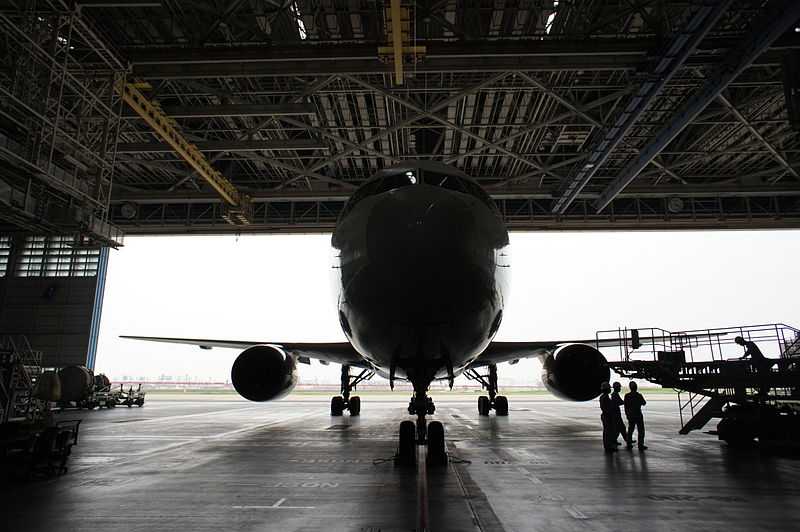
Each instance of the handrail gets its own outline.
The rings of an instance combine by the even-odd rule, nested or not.
[[[659,352],[670,352],[683,351],[686,362],[714,360],[722,361],[741,356],[743,349],[734,343],[735,337],[740,336],[746,340],[755,342],[768,358],[782,358],[800,353],[800,330],[782,323],[777,323],[688,330],[680,331],[670,331],[656,327],[642,328],[622,328],[614,330],[597,331],[596,336],[597,340],[619,339],[619,360],[626,361],[647,359],[658,360]]]
[[[4,401],[2,412],[2,421],[6,420],[14,414],[14,408],[24,409],[26,419],[31,422],[44,416],[45,407],[42,402],[31,395],[35,382],[41,372],[41,351],[32,349],[26,336],[17,336],[5,335],[0,338],[0,349],[9,352],[11,356],[9,360],[8,389],[4,383],[0,382]],[[28,393],[25,397],[24,403],[18,402],[12,387],[17,379],[21,380]]]

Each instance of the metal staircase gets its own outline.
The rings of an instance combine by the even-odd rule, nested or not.
[[[31,348],[26,337],[3,336],[0,340],[0,423],[11,421],[18,421],[32,423],[42,419],[45,411],[45,403],[33,396],[33,389],[42,372],[41,364],[41,352]]]
[[[631,340],[621,347],[622,361],[609,363],[610,368],[625,377],[643,379],[677,391],[683,435],[702,428],[713,418],[722,418],[717,432],[720,438],[730,442],[742,442],[778,436],[800,440],[800,331],[782,324],[772,324],[678,332],[673,333],[659,329],[650,329],[648,338],[652,341],[645,346],[638,340],[644,336],[641,330],[605,331],[598,333],[598,340],[605,333],[612,333]],[[755,342],[769,360],[761,363],[740,359],[744,349],[733,341],[736,336]]]

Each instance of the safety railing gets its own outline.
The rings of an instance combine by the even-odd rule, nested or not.
[[[22,418],[30,422],[43,418],[45,407],[43,402],[33,397],[33,388],[41,373],[41,351],[32,349],[26,336],[0,336],[0,353],[2,353],[2,374],[0,378],[0,411],[3,421],[10,419]]]
[[[743,347],[735,342],[735,337],[742,337],[745,341],[754,342],[767,358],[782,358],[800,356],[800,330],[784,324],[766,324],[690,330],[674,332],[659,328],[618,329],[614,330],[598,331],[596,335],[598,343],[616,338],[622,339],[618,346],[618,360],[624,362],[642,360],[692,362],[723,361],[735,360],[744,354]]]
[[[682,434],[701,428],[713,417],[720,417],[727,404],[769,404],[775,407],[796,403],[800,396],[800,331],[783,323],[715,328],[673,332],[656,328],[601,331],[597,333],[598,345],[612,345],[610,339],[619,338],[617,345],[619,360],[615,361],[606,348],[606,355],[612,368],[620,374],[632,378],[640,378],[677,391]],[[742,360],[746,352],[751,354],[752,360]],[[758,356],[759,350],[766,360]]]

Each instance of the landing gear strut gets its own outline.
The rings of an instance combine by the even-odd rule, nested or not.
[[[507,416],[509,411],[508,406],[508,401],[506,396],[497,395],[498,385],[497,369],[495,364],[491,364],[487,366],[489,371],[488,375],[481,375],[474,369],[469,370],[464,374],[471,379],[480,382],[483,388],[487,390],[488,396],[480,396],[478,399],[478,411],[480,415],[488,415],[493,408],[498,416]]]
[[[367,380],[374,376],[374,372],[368,369],[362,370],[358,375],[354,376],[350,375],[350,366],[343,364],[341,372],[341,396],[334,396],[331,400],[331,416],[342,416],[344,409],[349,410],[351,416],[360,415],[361,405],[360,396],[350,396],[351,392],[356,389],[356,386],[363,381]]]
[[[432,398],[428,397],[425,391],[416,391],[410,401],[408,409],[409,414],[413,415],[417,415],[416,430],[417,443],[422,444],[427,444],[427,424],[425,418],[426,415],[432,415],[435,411],[435,407]]]
[[[435,406],[432,399],[427,396],[425,388],[415,386],[415,392],[410,401],[408,409],[409,414],[417,415],[416,423],[409,421],[403,421],[400,426],[400,434],[398,450],[394,463],[399,466],[414,466],[416,462],[416,445],[427,445],[427,453],[426,462],[428,466],[446,466],[448,460],[445,448],[444,428],[441,422],[435,421],[427,423],[426,416],[435,413]]]

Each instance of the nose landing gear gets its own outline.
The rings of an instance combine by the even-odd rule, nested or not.
[[[416,423],[407,420],[402,422],[400,426],[399,443],[395,462],[395,466],[416,466],[416,445],[427,445],[426,465],[436,467],[446,466],[448,462],[445,446],[444,431],[443,424],[438,421],[426,422],[426,415],[435,413],[435,406],[431,398],[423,391],[416,391],[408,406],[409,413],[417,416]]]

